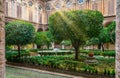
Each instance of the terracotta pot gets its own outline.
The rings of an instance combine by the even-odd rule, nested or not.
[[[94,52],[89,52],[88,56],[89,54],[89,57],[93,57],[94,56]]]

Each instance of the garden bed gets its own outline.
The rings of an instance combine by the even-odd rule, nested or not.
[[[42,56],[31,56],[28,54],[22,54],[20,60],[17,56],[17,53],[15,52],[7,52],[6,55],[7,60],[8,64],[9,62],[13,64],[20,65],[18,64],[22,64],[22,66],[25,66],[35,68],[46,70],[58,72],[71,74],[78,75],[91,78],[114,78],[115,74],[115,58],[111,58],[101,57],[100,54],[97,58],[96,56],[95,59],[97,62],[90,64],[89,64],[85,61],[88,59],[88,55],[79,55],[79,59],[77,60],[74,59],[74,54],[68,55],[69,54],[65,55],[47,55],[49,54]]]
[[[12,65],[24,67],[32,68],[36,69],[45,70],[49,71],[62,73],[67,74],[78,76],[80,76],[88,78],[115,78],[115,76],[111,76],[107,75],[96,74],[84,72],[79,72],[73,71],[65,70],[54,68],[52,68],[45,66],[31,65],[29,65],[25,64],[27,65],[20,63],[7,62],[7,64]]]

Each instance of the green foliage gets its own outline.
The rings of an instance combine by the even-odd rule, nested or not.
[[[87,33],[89,37],[89,38],[98,37],[98,36],[100,32],[103,27],[103,25],[102,25],[104,17],[103,16],[101,12],[97,11],[90,10],[86,10],[85,12],[87,17],[86,16],[87,19],[85,23],[86,25]]]
[[[82,20],[84,19],[82,15],[85,15],[80,11],[72,11],[70,12],[57,12],[54,14],[50,16],[49,21],[49,28],[51,32],[54,36],[56,38],[61,40],[65,39],[76,40],[78,39],[83,41],[85,36],[83,30],[84,32],[84,25]]]
[[[71,41],[69,40],[63,40],[61,43],[61,45],[70,46],[71,45]]]
[[[23,21],[19,21],[17,20],[15,21],[10,22],[5,26],[6,36],[6,44],[9,45],[17,45],[18,49],[19,59],[20,61],[20,47],[24,45],[32,43],[34,39],[35,35],[35,29],[31,23]]]
[[[113,43],[115,43],[115,34],[116,22],[114,21],[110,24],[109,24],[107,28],[108,28],[108,33],[110,38],[110,42]]]
[[[107,52],[103,52],[103,56],[115,57],[115,51],[105,51]]]
[[[32,24],[27,22],[21,21],[11,21],[13,22],[9,22],[5,27],[6,35],[6,44],[9,45],[25,45],[33,42],[35,35],[35,29]]]
[[[68,39],[71,40],[72,45],[75,49],[75,59],[78,59],[78,51],[80,46],[85,44],[85,41],[89,38],[98,36],[98,33],[99,35],[101,29],[102,29],[103,16],[102,13],[101,13],[98,11],[94,11],[90,10],[84,11],[76,10],[78,11],[62,12],[57,12],[50,16],[49,21],[49,28],[55,39],[59,40],[60,41]]]
[[[84,61],[85,61],[86,57],[81,55],[79,61],[73,60],[73,56],[71,55],[67,55],[63,56],[41,56],[43,57],[39,56],[35,56],[31,57],[27,56],[27,59],[25,56],[22,60],[24,61],[20,62],[26,65],[39,66],[37,67],[41,66],[57,69],[61,69],[65,70],[74,71],[88,73],[102,74],[109,75],[113,75],[114,77],[115,73],[115,69],[114,71],[115,67],[114,68],[115,64],[115,58],[109,58],[99,57],[95,58],[97,59],[99,63],[94,65],[91,64],[91,65],[85,63]],[[16,62],[14,61],[15,59],[14,57],[14,60],[7,60],[9,61]],[[11,53],[13,52],[8,52]],[[10,58],[11,59],[13,56]],[[81,59],[85,59],[83,60]]]
[[[7,61],[17,62],[21,60],[19,60],[19,54],[18,56],[17,50],[11,50],[6,52],[6,57]],[[23,58],[22,57],[26,58],[24,57],[29,56],[29,52],[31,51],[28,50],[21,50],[21,54],[20,55],[22,61]]]
[[[95,37],[91,38],[91,39],[86,41],[86,45],[96,45],[100,43],[99,40],[99,38],[96,38]]]
[[[47,40],[47,37],[45,33],[43,32],[36,32],[34,43],[38,45],[44,45]]]
[[[110,42],[109,33],[108,35],[108,30],[105,26],[101,31],[101,33],[99,35],[99,39],[101,43],[105,43]]]
[[[88,55],[89,52],[94,52],[94,55],[99,55],[111,57],[115,57],[115,51],[113,50],[106,50],[103,52],[100,50],[81,50],[81,53]]]
[[[51,33],[48,31],[44,31],[46,32],[36,32],[36,34],[35,38],[34,43],[41,46],[45,45],[50,46],[50,45],[53,40]]]
[[[38,52],[38,49],[30,49],[30,52]]]
[[[57,55],[70,55],[74,53],[72,52],[46,52],[42,51],[44,52],[40,52],[38,53],[42,56],[46,56]]]

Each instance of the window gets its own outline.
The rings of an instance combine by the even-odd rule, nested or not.
[[[42,24],[42,14],[40,12],[39,16],[40,14],[39,19],[39,23]]]
[[[51,9],[49,5],[47,5],[46,8],[46,10],[50,10]]]
[[[32,0],[31,2],[30,0],[28,3],[29,6],[32,6],[33,4]]]
[[[71,6],[72,3],[71,0],[67,0],[66,4],[68,7]]]
[[[15,1],[16,0],[12,0],[10,1],[14,3]]]
[[[47,25],[48,23],[48,22],[50,14],[48,12],[47,14]]]
[[[84,0],[78,0],[79,5],[80,4],[84,2]]]
[[[33,15],[32,11],[29,11],[29,21],[33,21]]]
[[[58,9],[62,8],[61,7],[61,6],[58,2],[56,5],[57,10]]]
[[[8,16],[8,2],[6,2],[5,5],[5,15]]]
[[[18,5],[17,8],[17,17],[20,18],[21,18],[22,7],[21,9],[20,5]]]
[[[38,10],[42,10],[42,6],[40,4],[38,7]]]

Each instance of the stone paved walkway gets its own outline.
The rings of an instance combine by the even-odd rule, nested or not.
[[[39,77],[40,78],[51,78],[50,75],[51,77],[52,74],[54,78],[85,78],[85,77],[74,76],[72,75],[65,74],[52,72],[43,70],[35,69],[23,67],[16,66],[10,65],[6,65],[9,67],[21,69],[35,72],[40,73],[44,73],[44,74],[43,76],[45,77]],[[49,75],[49,76],[49,77],[45,76],[44,75],[45,75]],[[56,77],[54,77],[55,74]],[[37,76],[36,78],[38,78]],[[60,76],[61,76],[62,77],[60,77]]]

